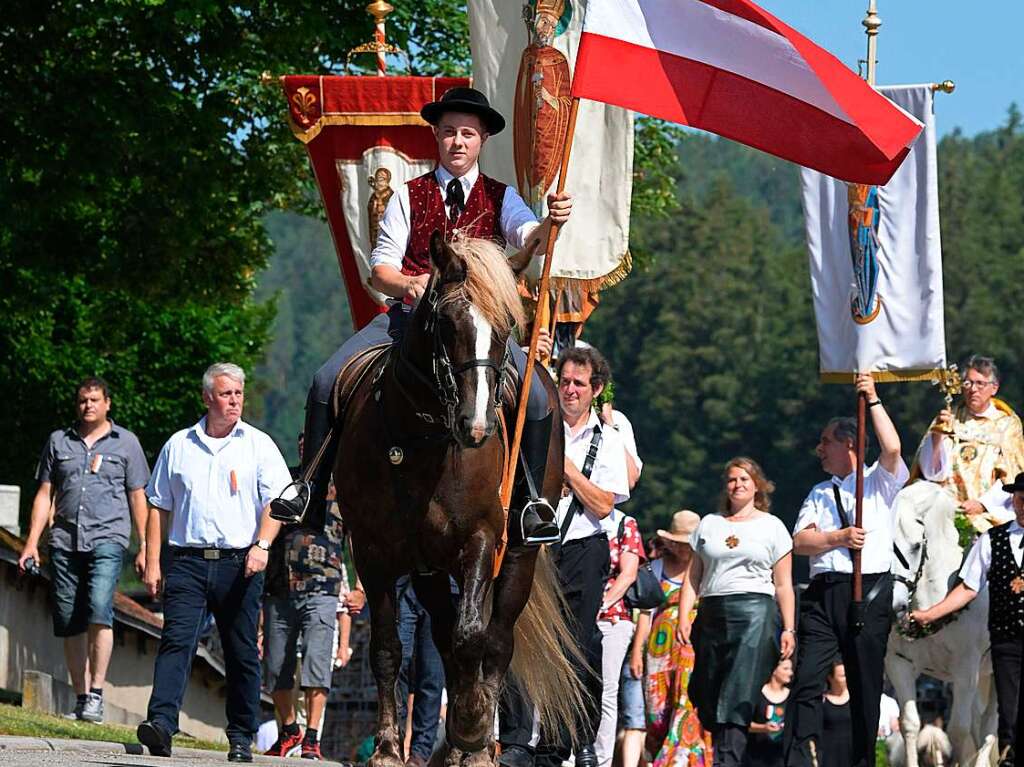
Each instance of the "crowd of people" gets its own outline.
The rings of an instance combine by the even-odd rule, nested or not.
[[[926,484],[967,515],[1004,515],[990,532],[982,533],[965,562],[961,583],[939,604],[910,614],[924,626],[961,607],[987,586],[993,607],[989,625],[999,707],[1000,759],[1012,765],[1024,630],[1024,447],[1020,419],[994,396],[1000,381],[992,359],[973,356],[965,366],[965,402],[956,412],[942,411],[920,445],[913,486],[898,433],[868,373],[855,377],[879,451],[863,473],[863,521],[855,521],[857,423],[841,416],[824,423],[816,450],[826,479],[809,490],[791,531],[772,513],[773,484],[756,460],[740,455],[725,464],[718,508],[678,512],[647,548],[635,519],[621,512],[644,468],[629,421],[607,398],[611,369],[598,350],[578,342],[553,350],[549,334],[541,333],[542,352],[556,355],[557,413],[536,384],[526,414],[523,455],[527,475],[543,480],[551,429],[564,429],[564,493],[554,506],[532,490],[514,503],[509,539],[516,545],[549,545],[564,592],[566,616],[581,654],[575,669],[587,700],[571,733],[538,728],[533,706],[513,677],[504,687],[498,717],[499,762],[506,767],[559,767],[571,757],[579,767],[606,767],[614,761],[618,732],[622,767],[637,767],[647,755],[655,767],[773,765],[837,767],[874,765],[892,597],[893,506],[898,494]],[[362,588],[347,574],[341,513],[330,498],[331,456],[341,437],[331,429],[328,403],[336,375],[346,360],[369,345],[401,337],[408,314],[430,281],[429,233],[484,235],[533,251],[572,213],[568,194],[549,197],[549,217],[540,223],[514,190],[482,175],[476,164],[481,148],[505,123],[477,90],[457,87],[421,112],[436,129],[440,165],[395,193],[384,211],[371,262],[373,286],[396,300],[388,311],[343,345],[318,373],[309,394],[302,467],[291,473],[271,437],[242,420],[245,373],[233,363],[214,363],[202,377],[204,417],[167,440],[151,472],[135,435],[108,418],[112,398],[104,380],[89,377],[77,389],[77,424],[54,432],[43,451],[30,528],[19,565],[30,569],[53,509],[50,540],[55,634],[61,637],[79,702],[69,716],[97,722],[103,718],[103,685],[112,645],[112,596],[133,525],[141,548],[134,564],[152,595],[163,594],[164,625],[147,716],[137,737],[153,755],[169,756],[191,664],[206,620],[212,614],[225,652],[228,760],[252,761],[251,743],[259,725],[261,683],[271,689],[280,729],[267,753],[320,759],[319,733],[334,666],[348,662],[350,614],[363,608]],[[433,752],[444,698],[442,669],[430,635],[429,619],[409,582],[401,582],[395,595],[404,653],[399,694],[403,707],[412,698],[405,754],[409,767],[422,767]],[[794,555],[809,558],[811,582],[797,600],[792,575]],[[294,690],[297,672],[305,703],[306,731],[300,729]],[[860,552],[863,596],[854,600],[854,552]],[[513,343],[507,352],[523,377],[527,357]]]

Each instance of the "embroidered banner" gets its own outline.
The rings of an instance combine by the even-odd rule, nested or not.
[[[885,186],[849,184],[813,170],[802,168],[802,192],[814,303],[818,329],[821,377],[826,382],[851,382],[854,371],[874,371],[877,380],[927,380],[946,365],[935,123],[930,85],[879,88],[882,94],[926,125],[903,163]]]
[[[469,85],[467,78],[318,76],[286,76],[281,80],[289,108],[289,122],[294,135],[306,145],[326,213],[347,293],[355,329],[363,327],[384,309],[384,296],[369,286],[369,261],[381,217],[389,198],[401,185],[433,168],[437,160],[436,143],[430,126],[419,116],[422,105],[438,99],[448,88]]]

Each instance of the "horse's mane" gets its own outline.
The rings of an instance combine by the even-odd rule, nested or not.
[[[454,297],[461,293],[470,303],[476,307],[496,332],[506,337],[514,327],[522,327],[525,323],[525,316],[514,275],[502,248],[490,240],[476,238],[460,237],[448,245],[452,250],[466,262],[466,278],[460,289],[448,295]]]

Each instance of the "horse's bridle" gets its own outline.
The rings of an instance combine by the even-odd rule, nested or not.
[[[912,580],[901,574],[894,574],[893,579],[905,585],[908,591],[907,604],[907,609],[900,617],[898,624],[898,631],[905,637],[911,640],[931,635],[958,618],[962,608],[924,626],[912,621],[902,620],[909,616],[914,598],[928,558],[928,541],[927,536],[923,535],[921,541],[922,550],[919,564]],[[893,551],[900,564],[909,572],[910,568],[909,561],[898,546],[894,542]],[[924,521],[918,520],[923,525]]]
[[[414,364],[405,358],[403,342],[399,344],[398,359],[419,381],[432,391],[444,408],[444,412],[439,416],[425,412],[417,412],[416,416],[427,423],[443,425],[449,432],[453,429],[456,411],[460,402],[456,377],[468,371],[482,367],[489,367],[495,371],[496,378],[494,406],[499,407],[507,367],[511,356],[507,347],[500,364],[488,358],[472,359],[453,366],[441,336],[438,319],[442,296],[441,290],[445,285],[461,283],[461,280],[451,279],[445,280],[436,275],[431,281],[424,299],[429,309],[425,328],[432,338],[432,361],[433,381]]]

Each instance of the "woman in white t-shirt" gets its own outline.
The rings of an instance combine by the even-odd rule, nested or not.
[[[724,476],[725,485],[719,511],[703,517],[693,536],[694,553],[687,578],[680,592],[679,639],[689,644],[692,635],[696,662],[687,690],[704,728],[712,732],[715,767],[743,763],[747,734],[761,685],[782,658],[791,657],[795,647],[794,595],[791,580],[792,538],[783,523],[769,512],[773,486],[757,463],[741,456],[728,462]],[[699,595],[701,607],[692,627],[688,615]],[[779,639],[779,611],[784,625]]]

